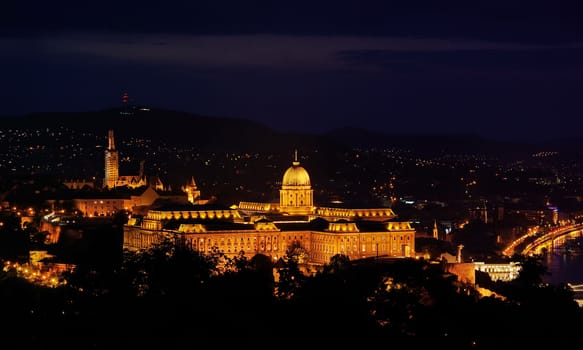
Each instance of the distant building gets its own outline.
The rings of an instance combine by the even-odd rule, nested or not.
[[[558,209],[546,206],[540,206],[524,205],[517,204],[513,205],[508,205],[504,210],[506,215],[512,215],[512,214],[525,216],[523,217],[532,224],[535,225],[551,224],[556,225],[558,222],[559,216]]]
[[[131,211],[136,207],[152,205],[160,196],[152,187],[142,187],[135,189],[125,189],[121,188],[110,191],[85,193],[80,191],[73,199],[74,206],[86,216],[111,216],[121,210]]]
[[[492,281],[509,281],[513,280],[518,277],[521,269],[521,265],[517,262],[503,263],[496,263],[474,262],[475,270],[487,273],[490,277]]]
[[[140,162],[139,175],[119,175],[119,156],[115,144],[113,130],[108,130],[108,146],[105,152],[105,160],[103,188],[105,192],[86,193],[75,199],[75,206],[87,215],[98,216],[111,215],[118,210],[130,210],[136,213],[145,211],[156,203],[162,205],[170,203],[179,204],[184,203],[186,198],[191,204],[203,204],[209,201],[201,199],[201,193],[195,182],[194,177],[178,191],[173,191],[169,186],[165,186],[158,176],[145,176],[144,162]]]
[[[114,135],[113,130],[108,130],[108,146],[105,152],[105,174],[103,183],[103,187],[111,189],[126,186],[130,188],[136,188],[149,185],[147,177],[144,174],[143,163],[140,164],[140,172],[136,175],[119,175],[119,154],[115,146]],[[155,188],[162,187],[161,181],[157,178],[150,184]]]
[[[390,208],[331,208],[314,206],[310,178],[306,170],[301,167],[296,154],[292,166],[284,172],[279,203],[242,202],[231,207],[210,204],[200,205],[165,206],[149,210],[145,216],[132,217],[124,229],[124,248],[131,250],[146,249],[165,238],[171,238],[177,242],[200,252],[207,253],[216,249],[231,257],[243,252],[250,257],[260,253],[275,260],[285,255],[288,250],[299,249],[304,253],[306,263],[317,264],[326,264],[335,254],[346,254],[351,260],[374,257],[415,257],[415,231],[408,222],[396,221],[396,214]]]

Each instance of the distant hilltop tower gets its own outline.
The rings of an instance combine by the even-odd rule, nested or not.
[[[133,114],[130,107],[129,106],[129,96],[127,92],[124,92],[122,96],[122,109],[120,112],[121,115],[129,115]]]
[[[105,151],[105,175],[103,183],[103,187],[114,188],[118,179],[119,175],[119,156],[118,152],[115,148],[114,135],[113,130],[108,130],[108,147]]]

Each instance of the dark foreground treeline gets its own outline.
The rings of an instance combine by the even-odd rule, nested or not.
[[[579,343],[583,316],[568,287],[541,284],[544,269],[537,258],[523,259],[523,273],[513,283],[490,283],[490,287],[505,297],[480,297],[472,286],[458,282],[456,276],[445,274],[441,265],[415,259],[352,261],[341,255],[333,257],[327,266],[310,276],[301,274],[296,255],[289,254],[273,265],[270,259],[261,255],[250,258],[227,259],[219,254],[205,256],[164,243],[144,253],[125,253],[123,263],[118,268],[97,270],[82,266],[69,276],[67,286],[56,288],[38,287],[16,277],[14,271],[0,272],[0,308],[3,321],[0,333],[1,348],[42,349],[179,349],[236,348],[247,349],[354,348],[359,349],[372,348],[399,349],[405,347],[443,349],[514,349],[569,346]]]

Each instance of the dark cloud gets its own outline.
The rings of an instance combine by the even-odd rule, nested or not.
[[[115,1],[105,0],[92,2],[72,1],[29,2],[14,0],[9,0],[0,13],[0,32],[6,35],[27,34],[43,34],[54,31],[95,31],[200,34],[358,35],[477,38],[485,40],[539,42],[550,43],[576,41],[583,37],[582,8],[580,1],[546,0],[516,1],[500,0],[451,1],[417,0],[402,1],[364,0],[303,0],[289,1],[251,0],[243,1],[209,0],[187,1]]]
[[[576,134],[583,125],[577,121],[583,110],[580,99],[583,76],[583,16],[578,1],[398,1],[253,1],[109,1],[89,2],[75,1],[29,2],[10,0],[3,3],[0,12],[0,73],[3,82],[0,92],[0,115],[45,111],[97,110],[118,105],[125,90],[135,103],[208,115],[250,118],[282,130],[323,131],[339,126],[352,125],[390,132],[469,132],[501,138],[534,138]]]
[[[417,50],[406,51],[402,50],[366,50],[342,51],[337,53],[339,59],[351,66],[361,66],[365,65],[381,67],[387,69],[408,69],[417,67],[446,67],[455,69],[492,70],[508,71],[537,72],[549,70],[554,71],[565,71],[571,69],[583,69],[583,45],[576,46],[524,47],[506,47],[502,46],[496,49],[487,47],[470,49],[452,47],[442,50],[429,50],[425,51]]]

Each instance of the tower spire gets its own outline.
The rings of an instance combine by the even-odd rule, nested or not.
[[[114,136],[112,128],[108,132],[108,147],[105,151],[105,174],[103,186],[111,189],[115,187],[119,176],[119,158],[118,151],[115,150]]]
[[[112,131],[111,128],[108,132],[108,149],[111,150],[115,150],[114,135],[113,129]]]
[[[194,175],[193,177],[192,175],[190,181],[186,183],[187,184],[182,187],[182,189],[187,195],[187,199],[190,203],[195,204],[196,201],[200,199],[200,190],[198,190],[197,186],[194,179]]]
[[[298,153],[296,148],[294,151],[294,158],[293,165],[298,166],[300,164],[298,160]]]

